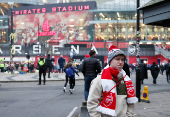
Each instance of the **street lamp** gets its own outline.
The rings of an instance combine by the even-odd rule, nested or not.
[[[137,51],[136,58],[137,62],[136,69],[136,98],[137,96],[139,103],[141,101],[140,96],[141,85],[140,80],[140,65],[139,67],[140,61],[140,46],[139,48],[140,44],[140,38],[139,33],[140,35],[139,30],[139,21],[140,13],[138,8],[140,7],[140,0],[137,0],[137,33],[136,40],[136,44],[137,48],[136,46]]]

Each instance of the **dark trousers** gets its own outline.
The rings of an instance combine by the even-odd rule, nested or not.
[[[0,70],[1,68],[1,72],[4,72],[4,67],[1,67]]]
[[[60,65],[60,72],[59,70],[60,74],[62,72],[63,74],[64,69],[63,65]]]
[[[156,79],[158,78],[153,78],[153,84],[156,84]]]
[[[66,87],[68,82],[68,78],[65,74],[66,81],[64,87]]]
[[[70,78],[70,89],[74,89],[75,83],[75,77],[71,77],[73,78]]]
[[[85,77],[85,91],[84,89],[85,100],[87,101],[89,93],[90,86],[91,82],[95,77],[96,76],[92,77]]]
[[[18,71],[18,67],[16,67],[17,72]]]
[[[169,82],[169,74],[170,73],[166,72],[167,82]]]
[[[39,73],[39,84],[41,84],[41,76],[43,73],[44,83],[45,85],[46,80],[45,75],[46,77],[46,70],[45,69],[41,70],[40,68]]]
[[[52,66],[47,66],[48,72],[48,77],[50,77],[51,67]]]

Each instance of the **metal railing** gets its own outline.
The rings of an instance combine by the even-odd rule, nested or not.
[[[155,51],[159,54],[160,54],[165,57],[165,58],[170,59],[170,51],[166,50],[162,48],[160,48],[156,46],[155,47]]]

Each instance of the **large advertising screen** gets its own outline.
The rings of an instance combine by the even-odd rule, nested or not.
[[[37,44],[38,40],[38,35],[40,44],[43,44],[47,42],[50,42],[56,45],[58,41],[62,40],[65,42],[82,41],[86,41],[93,40],[93,36],[92,29],[94,28],[93,25],[89,25],[89,22],[93,16],[93,13],[88,11],[74,11],[70,12],[65,12],[45,13],[35,14],[19,15],[13,16],[13,30],[17,37],[14,41],[14,44],[25,45],[30,45]]]

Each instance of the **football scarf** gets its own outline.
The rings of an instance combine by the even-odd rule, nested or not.
[[[138,98],[136,98],[135,93],[134,87],[130,78],[128,77],[123,69],[120,71],[110,68],[112,67],[107,67],[109,68],[104,69],[101,76],[101,79],[103,91],[103,98],[100,104],[101,105],[96,108],[97,111],[114,117],[115,116],[116,116],[115,110],[116,108],[116,88],[113,88],[114,86],[112,78],[112,76],[117,83],[118,79],[123,78],[124,78],[125,83],[127,92],[127,103],[131,104],[134,103],[138,102]]]

